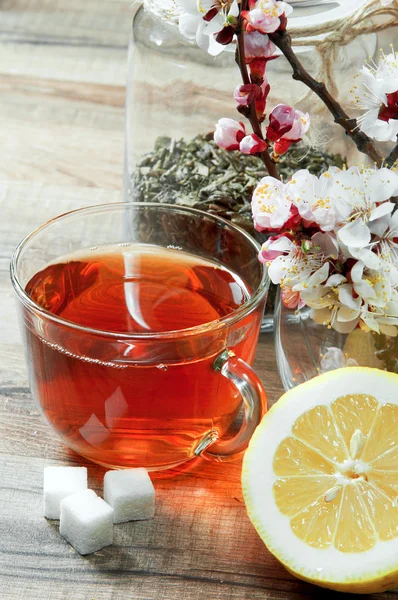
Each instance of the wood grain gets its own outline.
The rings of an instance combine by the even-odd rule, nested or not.
[[[10,256],[19,241],[42,222],[72,208],[120,200],[122,184],[124,115],[124,85],[126,73],[126,49],[131,23],[131,0],[0,0],[0,419],[0,600],[165,600],[326,599],[342,597],[293,579],[266,550],[247,518],[240,487],[240,463],[214,464],[199,460],[171,474],[153,475],[158,502],[154,521],[122,524],[115,528],[115,544],[94,555],[82,558],[58,534],[58,525],[41,517],[42,475],[45,465],[88,464],[90,487],[101,493],[104,469],[82,461],[65,447],[49,429],[29,391],[8,268]],[[270,404],[283,392],[276,369],[272,337],[264,335],[260,341],[255,365],[268,391]],[[389,593],[383,597],[398,598],[398,594]]]

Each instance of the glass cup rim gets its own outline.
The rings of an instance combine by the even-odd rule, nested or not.
[[[19,279],[17,272],[19,258],[27,243],[42,232],[63,219],[76,215],[88,215],[92,213],[105,212],[130,208],[134,209],[149,208],[166,211],[170,210],[175,213],[191,214],[197,217],[205,217],[238,232],[251,246],[259,252],[261,248],[257,241],[247,232],[242,228],[221,217],[193,208],[173,204],[149,202],[123,202],[106,203],[74,209],[61,214],[47,221],[35,229],[22,239],[15,249],[11,258],[10,267],[11,281],[16,294],[26,308],[45,319],[70,329],[116,340],[147,339],[157,340],[162,339],[170,339],[195,335],[211,331],[234,324],[252,312],[260,304],[269,285],[269,278],[265,266],[262,267],[262,278],[256,290],[241,306],[220,318],[203,324],[176,330],[160,332],[139,332],[135,333],[108,331],[83,326],[58,316],[43,308],[34,302],[26,292]]]

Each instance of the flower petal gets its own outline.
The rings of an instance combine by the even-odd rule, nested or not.
[[[388,214],[383,217],[377,219],[369,224],[369,229],[371,233],[377,235],[378,237],[382,237],[383,235],[387,230],[390,224],[390,220],[392,219],[391,214]]]
[[[369,313],[361,313],[361,318],[368,327],[372,330],[378,333],[380,333],[379,327],[377,322],[373,315]]]
[[[367,178],[366,185],[368,197],[374,202],[382,202],[394,196],[398,191],[398,174],[390,169],[384,167],[384,168],[377,169],[370,172],[370,176]]]
[[[285,274],[286,269],[284,261],[282,256],[278,256],[275,260],[274,259],[268,269],[268,274],[272,282],[276,285],[280,283]]]
[[[184,13],[179,17],[179,30],[182,36],[190,40],[195,40],[198,27],[200,20],[197,15],[193,15]]]
[[[300,290],[301,299],[309,306],[313,308],[323,308],[330,305],[331,301],[328,297],[329,288],[325,288],[324,286],[319,286],[315,289],[311,288]]]
[[[334,274],[328,278],[325,285],[329,287],[334,287],[339,285],[347,281],[346,277],[340,274]]]
[[[339,310],[337,314],[337,321],[342,322],[350,322],[358,318],[360,314],[360,310],[353,310],[345,306],[342,306]]]
[[[308,282],[309,286],[312,287],[316,287],[327,279],[329,272],[330,266],[329,262],[325,262],[320,269],[317,270],[310,278]]]
[[[328,325],[330,323],[331,317],[332,312],[331,312],[330,308],[322,308],[320,309],[313,309],[311,312],[312,319],[313,319],[315,323],[324,325]]]
[[[365,248],[360,250],[356,250],[352,249],[351,252],[354,257],[359,259],[366,267],[370,269],[377,270],[381,268],[381,261],[377,254],[368,248]]]
[[[320,364],[322,372],[330,371],[339,368],[346,367],[347,361],[343,351],[336,347],[329,347],[325,353],[322,357]]]
[[[309,289],[316,289],[322,283],[327,279],[330,267],[329,262],[325,262],[319,269],[308,278],[304,278],[297,284],[292,287],[293,291],[299,291]]]
[[[396,326],[392,325],[383,324],[379,322],[379,328],[381,333],[388,336],[392,337],[396,337],[398,333],[398,330]]]
[[[356,319],[348,322],[342,322],[335,320],[332,324],[333,329],[334,329],[340,333],[345,334],[349,333],[354,330],[357,326],[359,322],[359,318]]]
[[[395,206],[395,204],[391,202],[386,201],[381,204],[372,210],[369,217],[369,221],[374,221],[392,212]]]
[[[368,283],[366,281],[362,280],[362,281],[355,283],[354,284],[354,289],[357,294],[362,298],[366,300],[375,300],[377,299],[377,295],[373,287]]]
[[[353,310],[358,310],[362,304],[362,300],[360,297],[354,298],[352,294],[353,290],[353,286],[350,284],[343,284],[338,287],[338,296],[341,303],[345,306]]]
[[[354,283],[358,283],[362,281],[363,274],[364,268],[364,263],[360,260],[352,267],[351,272],[351,276],[352,280]]]
[[[348,247],[361,248],[368,245],[371,239],[371,237],[369,229],[362,219],[358,219],[345,225],[339,230],[338,234],[338,238]]]
[[[285,236],[282,236],[268,244],[267,247],[268,250],[283,252],[289,252],[289,251],[294,249],[295,245],[289,238]]]
[[[311,241],[314,245],[320,247],[320,252],[326,257],[338,257],[339,253],[339,245],[333,234],[318,232],[312,236]]]

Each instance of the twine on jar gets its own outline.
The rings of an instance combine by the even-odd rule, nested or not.
[[[398,0],[393,0],[390,5],[383,6],[379,0],[369,0],[366,4],[357,10],[349,17],[334,20],[321,25],[313,25],[309,27],[289,28],[289,32],[292,36],[292,46],[311,47],[318,53],[317,70],[313,77],[319,81],[323,81],[332,95],[338,96],[338,90],[334,77],[334,66],[338,58],[338,54],[342,47],[354,41],[358,36],[382,31],[398,23]],[[309,91],[297,101],[300,102],[308,101],[310,97],[313,104],[313,92]],[[318,111],[325,109],[324,104],[317,100],[316,107]],[[389,17],[381,22],[370,22],[377,17]],[[321,39],[315,39],[321,35],[325,37]],[[314,112],[314,104],[311,108]]]

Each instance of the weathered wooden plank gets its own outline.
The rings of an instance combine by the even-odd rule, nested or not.
[[[0,167],[0,180],[24,180],[55,184],[120,189],[123,175],[124,135],[124,88],[102,86],[55,84],[49,81],[34,82],[33,80],[4,77],[0,77],[0,87],[4,92],[0,97],[0,137],[2,148]]]
[[[101,46],[107,48],[125,48],[126,35],[129,31],[133,12],[132,3],[122,0],[99,2],[92,0],[64,2],[66,0],[20,0],[16,1],[8,0],[1,3],[0,41],[32,45],[74,46],[92,47]]]
[[[132,17],[134,10],[129,0],[108,0],[99,2],[92,0],[66,2],[65,0],[3,0],[0,4],[0,73],[29,76],[36,79],[40,78],[108,84],[124,85],[126,77],[126,50],[130,34]]]
[[[4,482],[1,490],[2,516],[0,524],[0,577],[6,575],[17,584],[20,579],[40,581],[44,590],[51,585],[57,588],[53,598],[63,598],[62,594],[67,587],[82,588],[95,594],[96,584],[103,589],[110,586],[134,593],[136,584],[142,585],[156,597],[162,588],[175,585],[182,598],[185,587],[194,584],[204,592],[209,585],[222,598],[239,597],[238,591],[246,597],[258,597],[275,587],[275,591],[283,591],[288,584],[298,591],[309,587],[291,579],[280,565],[271,557],[255,534],[245,512],[238,483],[239,463],[232,465],[201,465],[200,475],[193,471],[181,474],[172,481],[154,475],[154,482],[157,493],[157,515],[153,521],[129,523],[115,527],[115,541],[113,546],[86,558],[82,558],[58,535],[58,523],[46,521],[41,515],[41,486],[43,465],[58,463],[55,459],[23,458],[5,454],[2,478]],[[101,493],[103,469],[91,466],[90,471],[90,487]],[[22,469],[24,473],[23,480],[18,475]]]
[[[0,0],[0,399],[0,600],[164,600],[329,599],[341,597],[295,580],[269,555],[247,518],[240,487],[240,463],[216,464],[199,461],[171,474],[153,475],[157,496],[157,512],[154,521],[122,524],[115,529],[115,545],[91,556],[82,558],[59,536],[56,522],[47,522],[41,515],[42,472],[45,465],[87,464],[90,487],[101,493],[104,469],[80,459],[59,441],[45,422],[29,390],[8,268],[13,247],[31,230],[53,216],[73,208],[121,199],[124,125],[124,84],[126,76],[126,50],[131,24],[131,0]],[[261,336],[255,367],[268,389],[270,404],[282,393],[276,368],[272,336]],[[389,593],[384,598],[398,598],[397,594]]]

